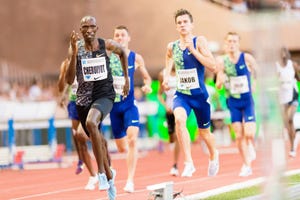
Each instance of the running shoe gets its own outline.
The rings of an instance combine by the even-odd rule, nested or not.
[[[209,160],[208,171],[208,176],[214,176],[218,173],[219,169],[219,153],[216,149],[215,151],[215,155],[213,160]]]
[[[98,177],[96,176],[90,176],[87,184],[84,189],[87,190],[94,190],[95,188],[95,186],[98,182]]]
[[[290,151],[289,154],[289,156],[295,158],[296,156],[296,151]]]
[[[107,177],[105,173],[99,173],[98,176],[99,186],[99,190],[105,190],[109,189],[110,186],[108,182]]]
[[[252,170],[250,166],[243,165],[239,174],[240,177],[246,177],[252,175]]]
[[[194,163],[185,163],[185,166],[183,171],[181,175],[183,177],[192,177],[192,175],[196,170],[193,164]]]
[[[133,193],[134,191],[134,183],[132,182],[128,182],[128,180],[124,188],[122,189],[125,191],[129,193]]]
[[[115,183],[116,171],[117,170],[111,169],[112,177],[113,178],[108,181],[109,187],[109,189],[107,191],[109,199],[110,200],[115,200],[117,192],[117,191],[114,181]]]
[[[81,173],[82,173],[84,166],[84,165],[83,161],[79,160],[77,164],[77,167],[75,173],[77,175]]]
[[[179,176],[179,172],[177,168],[176,167],[172,167],[170,171],[170,175],[175,176]]]

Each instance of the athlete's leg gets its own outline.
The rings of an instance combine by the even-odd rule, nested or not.
[[[249,122],[244,122],[244,133],[247,147],[247,151],[244,153],[246,153],[246,157],[250,166],[252,161],[255,160],[256,156],[254,145],[254,138],[256,131],[256,123],[255,121],[251,121]]]
[[[133,126],[129,126],[127,130],[127,139],[128,147],[127,160],[128,174],[127,181],[133,182],[133,180],[136,168],[138,152],[137,143],[138,134],[139,130],[139,127]]]
[[[90,176],[96,176],[96,174],[92,164],[92,159],[88,150],[87,142],[89,139],[85,133],[81,125],[79,125],[77,130],[76,139],[80,145],[80,153],[81,151],[83,161],[87,168],[90,174]]]
[[[232,125],[232,127],[235,133],[236,137],[236,144],[240,154],[242,158],[243,164],[250,166],[250,164],[246,156],[246,142],[243,131],[243,126],[242,122],[233,122]]]
[[[182,107],[178,107],[174,109],[175,123],[175,129],[180,146],[184,154],[184,159],[186,163],[193,163],[193,161],[191,153],[191,143],[190,136],[188,130],[186,126],[187,114],[184,108]]]
[[[98,168],[98,172],[101,173],[105,173],[108,179],[112,179],[112,175],[110,170],[106,171],[106,169],[109,169],[109,164],[107,156],[107,150],[105,147],[105,140],[104,136],[100,132],[98,128],[100,122],[102,118],[102,114],[99,110],[95,108],[91,108],[89,111],[86,121],[86,126],[89,132],[91,141],[92,143],[93,152],[95,156]]]
[[[216,152],[215,153],[216,148],[215,143],[215,139],[213,134],[211,134],[210,128],[204,128],[206,129],[198,128],[199,135],[204,141],[207,146],[209,153],[210,160],[212,160],[215,158],[215,154]]]
[[[295,151],[294,146],[295,134],[296,134],[294,126],[293,119],[297,109],[297,107],[293,105],[291,105],[286,108],[286,120],[288,133],[289,137],[290,145],[290,151],[293,152]]]

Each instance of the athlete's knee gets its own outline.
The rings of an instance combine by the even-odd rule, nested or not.
[[[288,120],[287,121],[289,125],[293,125],[293,117],[288,117]]]
[[[96,122],[92,120],[87,119],[86,122],[86,126],[90,134],[93,134],[94,131],[92,130],[97,130],[98,128],[98,126]]]
[[[127,140],[129,149],[131,147],[135,147],[137,142],[137,138],[135,137],[129,137]]]
[[[236,138],[235,139],[237,144],[243,143],[242,142],[244,139],[245,138],[241,135],[236,135]]]
[[[204,139],[209,139],[211,137],[211,133],[210,133],[209,129],[202,129],[204,130],[199,130],[199,136]]]
[[[186,120],[185,119],[181,117],[177,117],[175,120],[176,126],[177,128],[182,129],[186,127]]]
[[[117,147],[119,152],[122,153],[126,153],[127,151],[127,150],[126,146],[120,145],[118,146]]]

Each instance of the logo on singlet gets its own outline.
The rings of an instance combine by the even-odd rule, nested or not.
[[[240,65],[239,68],[241,69],[245,68],[245,65]]]
[[[105,54],[103,53],[99,54],[96,55],[97,58],[103,56]]]

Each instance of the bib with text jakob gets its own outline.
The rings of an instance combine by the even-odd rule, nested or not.
[[[235,77],[230,77],[230,93],[233,94],[241,94],[249,92],[249,87],[247,79],[247,76],[245,75],[241,76]]]
[[[194,67],[194,69],[181,69],[177,70],[178,81],[177,84],[178,89],[186,90],[189,89],[195,89],[200,87],[198,77],[197,71]]]
[[[105,57],[100,57],[98,58],[91,58],[83,59],[81,60],[83,77],[84,77],[84,81],[96,81],[103,80],[107,78],[107,72],[106,61]]]

